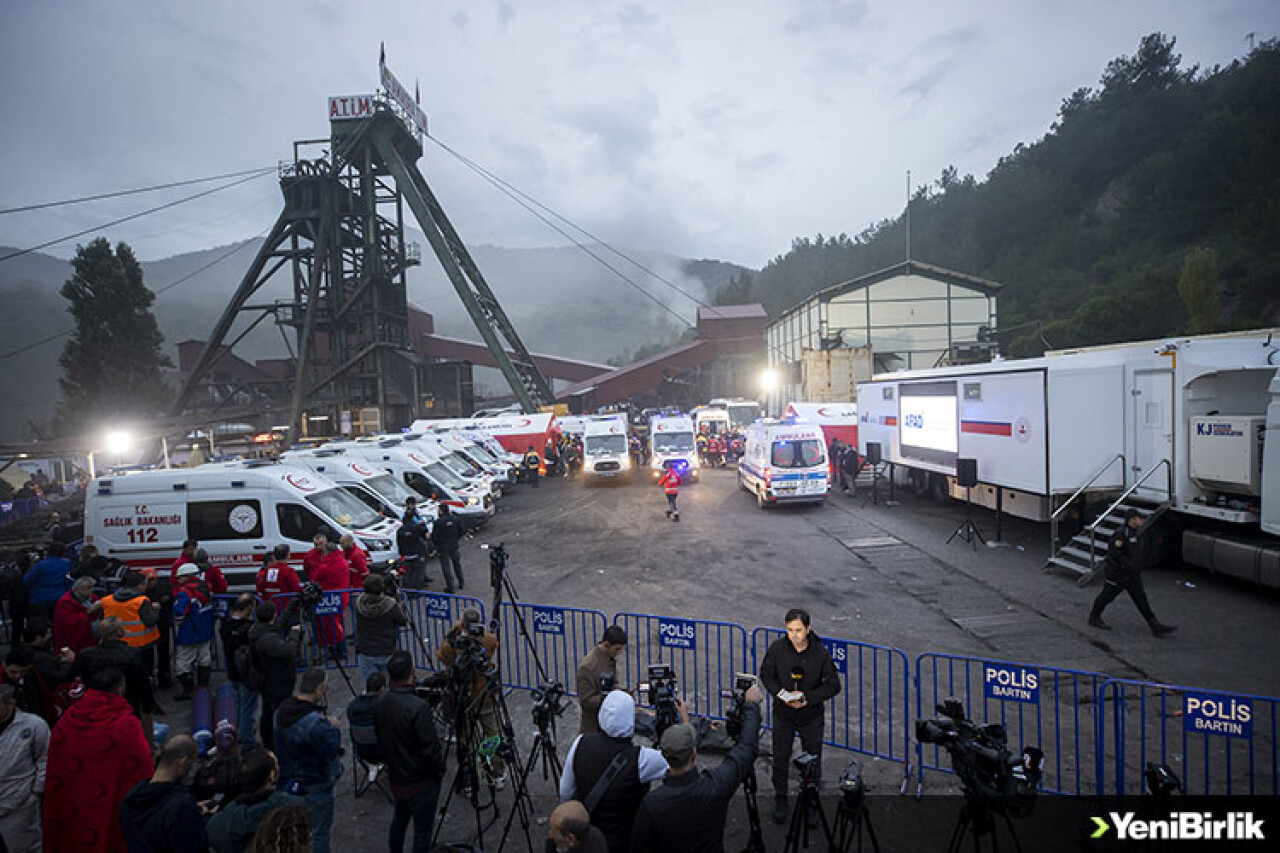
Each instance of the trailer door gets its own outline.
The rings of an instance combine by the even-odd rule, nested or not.
[[[1136,482],[1149,471],[1159,465],[1162,460],[1169,460],[1171,469],[1153,474],[1137,492],[1151,499],[1163,501],[1169,498],[1168,488],[1173,476],[1173,372],[1169,370],[1136,370],[1133,375],[1131,398],[1133,403],[1131,460],[1132,482]]]

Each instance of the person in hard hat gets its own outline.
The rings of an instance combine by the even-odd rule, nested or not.
[[[663,487],[668,503],[668,507],[666,511],[666,516],[675,522],[679,522],[680,518],[677,504],[677,500],[682,479],[675,465],[668,463],[664,472],[657,483]]]
[[[1094,602],[1088,621],[1088,626],[1108,631],[1111,627],[1101,619],[1103,611],[1122,592],[1127,592],[1154,635],[1158,637],[1174,632],[1176,626],[1163,624],[1156,617],[1147,599],[1141,576],[1147,557],[1148,545],[1143,536],[1145,525],[1141,515],[1135,508],[1126,513],[1123,526],[1111,536],[1105,561],[1105,584]]]

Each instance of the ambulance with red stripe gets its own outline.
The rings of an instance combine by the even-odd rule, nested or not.
[[[171,566],[186,539],[195,539],[227,577],[233,591],[249,591],[265,556],[279,543],[290,546],[290,562],[300,569],[303,555],[313,547],[312,538],[322,528],[338,536],[349,532],[369,554],[371,566],[385,564],[396,558],[395,537],[398,521],[378,514],[327,477],[301,467],[264,461],[113,474],[93,479],[87,488],[85,510],[85,544],[95,545],[103,555],[147,572]]]
[[[738,464],[739,487],[756,495],[758,505],[763,509],[782,503],[822,503],[827,498],[830,482],[825,436],[818,425],[795,419],[759,419],[747,428],[744,455]]]

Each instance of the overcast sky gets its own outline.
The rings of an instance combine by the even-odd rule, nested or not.
[[[385,41],[389,66],[409,89],[418,80],[432,135],[601,237],[615,244],[760,266],[802,236],[856,231],[901,211],[909,168],[915,184],[932,182],[949,163],[980,178],[1018,142],[1031,142],[1046,132],[1063,98],[1080,86],[1094,85],[1110,58],[1134,53],[1141,36],[1157,30],[1176,37],[1185,65],[1226,63],[1248,51],[1247,34],[1270,39],[1280,30],[1277,0],[982,0],[978,2],[856,0],[696,0],[632,3],[581,0],[365,2],[135,2],[131,0],[7,0],[0,11],[1,208],[267,166],[291,157],[293,140],[327,136],[326,97],[375,91],[379,41]],[[145,261],[249,238],[268,228],[282,205],[274,175],[100,233],[128,241]],[[422,169],[465,241],[515,247],[564,245],[562,238],[509,201],[441,148],[428,141]],[[194,192],[197,188],[0,217],[0,244],[31,246]],[[65,258],[74,250],[74,240],[45,250]]]

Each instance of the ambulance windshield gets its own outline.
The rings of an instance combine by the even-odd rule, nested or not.
[[[772,446],[771,465],[780,468],[801,468],[814,467],[824,463],[824,449],[821,441],[809,439],[794,440],[774,442]]]
[[[379,520],[379,514],[343,489],[333,488],[309,496],[305,499],[318,509],[325,516],[343,528],[360,529],[376,524]]]
[[[654,435],[654,452],[661,453],[676,453],[689,452],[694,449],[694,439],[691,432],[668,433],[659,432]]]

